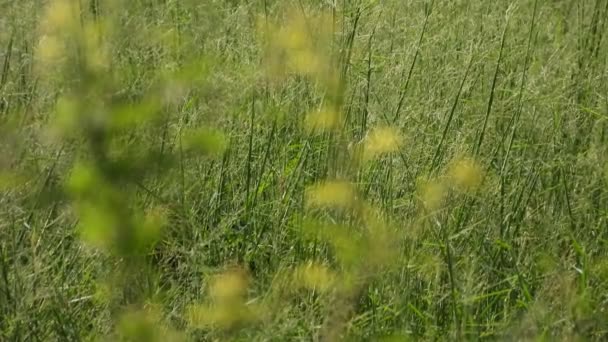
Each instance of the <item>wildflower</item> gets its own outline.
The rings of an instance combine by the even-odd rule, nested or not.
[[[347,208],[353,204],[356,198],[356,193],[351,184],[341,181],[329,181],[309,187],[306,193],[309,206],[322,207]]]
[[[244,298],[248,285],[248,279],[243,271],[233,271],[217,276],[213,281],[210,290],[210,294],[213,299],[220,302],[225,301],[229,301],[240,300]]]
[[[263,317],[263,311],[261,307],[256,305],[245,302],[249,279],[243,271],[238,270],[228,272],[220,275],[213,279],[209,293],[212,300],[211,304],[197,304],[189,306],[187,310],[187,316],[190,324],[196,327],[202,327],[217,326],[223,329],[231,329],[243,324],[253,322]]]
[[[307,115],[306,120],[306,124],[307,128],[311,131],[323,131],[332,130],[338,128],[342,122],[341,114],[332,109],[328,108],[322,108],[321,110],[313,112]]]
[[[399,133],[394,127],[379,127],[371,130],[365,140],[363,151],[363,158],[367,160],[398,151],[401,145],[402,141],[401,135]]]
[[[418,185],[418,190],[419,198],[424,206],[427,210],[432,211],[438,209],[441,205],[446,193],[446,190],[444,184],[438,180],[427,180],[421,181]]]
[[[452,164],[448,172],[448,176],[455,188],[456,188],[462,191],[474,191],[480,186],[483,179],[483,171],[480,166],[475,160],[468,158],[463,158],[452,163]]]
[[[104,42],[102,38],[105,33],[103,32],[105,28],[99,23],[89,24],[84,27],[84,49],[86,57],[87,66],[91,71],[100,72],[107,70],[109,67],[109,57],[108,46]]]
[[[53,65],[59,62],[64,55],[65,51],[65,47],[63,42],[55,36],[49,35],[43,35],[39,41],[38,46],[36,50],[36,54],[38,59],[42,64],[46,66]]]
[[[42,19],[42,25],[43,31],[50,33],[59,33],[66,30],[74,28],[78,23],[78,11],[74,1],[68,0],[55,0],[50,2],[46,9],[45,13]]]
[[[335,274],[330,269],[323,265],[315,263],[311,261],[304,265],[299,266],[294,273],[294,279],[298,285],[305,288],[318,290],[324,292],[330,290],[335,281]]]
[[[117,332],[120,340],[129,341],[185,341],[185,337],[181,333],[174,330],[163,322],[162,315],[159,308],[154,305],[148,305],[144,309],[138,310],[130,309],[123,314],[117,326]]]
[[[330,61],[329,52],[327,48],[330,44],[331,32],[331,20],[327,17],[321,16],[317,18],[306,18],[295,12],[289,15],[285,25],[270,23],[260,19],[258,23],[259,28],[266,40],[266,64],[270,75],[280,79],[287,71],[297,74],[314,78],[324,82]]]

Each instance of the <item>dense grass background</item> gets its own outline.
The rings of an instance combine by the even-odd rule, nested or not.
[[[406,339],[604,340],[608,334],[608,0],[363,1],[187,0],[72,1],[0,0],[0,339],[9,341],[117,339],[150,340],[161,331],[174,331],[172,339],[313,340],[338,338],[326,332],[342,298],[331,292],[298,290],[288,295],[276,294],[293,285],[280,277],[312,259],[346,275],[350,273],[328,245],[303,233],[311,217],[327,223],[346,222],[356,233],[358,221],[345,214],[308,209],[305,189],[326,179],[349,179],[391,230],[398,254],[391,266],[369,275],[341,321],[339,334],[348,340],[374,340],[388,336]],[[303,34],[329,51],[328,70],[336,70],[342,82],[333,101],[345,120],[339,131],[316,134],[306,129],[306,116],[334,96],[316,78],[295,72],[276,79],[268,76],[264,49],[275,38],[260,23],[295,26],[294,16],[310,24]],[[246,303],[273,303],[264,321],[227,329],[194,326],[185,313],[190,305],[205,302],[212,276],[238,266],[246,270],[251,278]],[[138,213],[162,212],[164,230],[154,243],[138,248],[140,239],[127,234],[121,246],[96,245],[81,236],[83,221],[103,231],[109,217],[116,218],[119,231],[136,229]],[[454,161],[466,155],[485,176],[475,191],[445,191],[443,201],[432,211],[424,208],[424,183],[440,184]],[[398,151],[351,168],[345,160],[371,129],[389,124],[405,138]],[[53,24],[72,20],[59,53],[47,52]],[[324,41],[313,23],[322,15],[332,23],[329,39]],[[187,135],[198,131],[202,154],[189,151]],[[104,22],[94,38],[86,36],[87,25]],[[71,3],[76,13],[55,13],[60,3]],[[120,124],[105,117],[130,117]],[[81,119],[61,121],[66,112]],[[76,176],[79,165],[92,165]],[[96,50],[103,66],[95,67]]]

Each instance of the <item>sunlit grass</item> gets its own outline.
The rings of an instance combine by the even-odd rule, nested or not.
[[[608,288],[608,121],[608,0],[555,1],[313,1],[180,1],[20,0],[0,4],[0,340],[216,341],[317,340],[605,340],[608,336],[605,299]]]

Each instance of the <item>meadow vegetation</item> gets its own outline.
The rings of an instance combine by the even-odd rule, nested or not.
[[[243,341],[574,340],[608,340],[608,0],[124,0],[0,0],[0,341],[174,341],[239,340]]]

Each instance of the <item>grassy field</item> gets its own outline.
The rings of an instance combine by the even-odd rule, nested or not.
[[[497,340],[590,341],[608,338],[608,0],[127,0],[0,0],[0,341],[208,341],[318,341]]]

